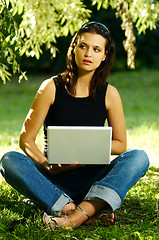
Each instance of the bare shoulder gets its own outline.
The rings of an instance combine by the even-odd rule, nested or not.
[[[42,90],[40,91],[47,89],[49,90],[50,89],[54,90],[53,89],[55,88],[55,84],[53,80],[53,78],[49,78],[49,79],[44,80],[40,86],[39,90]]]
[[[110,97],[114,97],[119,96],[119,92],[118,92],[117,88],[116,88],[113,86],[109,84],[108,85],[107,93]]]
[[[37,92],[36,97],[42,96],[44,98],[46,97],[49,102],[50,100],[50,104],[53,104],[55,96],[55,90],[56,92],[55,86],[55,82],[54,84],[53,78],[49,78],[49,79],[44,80],[40,86]]]
[[[118,88],[116,88],[113,86],[109,84],[108,85],[106,97],[106,105],[107,111],[113,104],[120,103],[121,103],[121,100],[120,95],[117,89]]]

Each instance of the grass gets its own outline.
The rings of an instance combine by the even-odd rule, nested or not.
[[[159,186],[159,169],[158,171],[159,150],[158,146],[159,142],[159,127],[158,108],[159,96],[158,92],[159,86],[159,71],[151,70],[152,71],[145,70],[141,72],[127,72],[113,73],[108,81],[118,88],[123,102],[126,122],[128,135],[128,148],[138,147],[143,149],[148,153],[151,163],[149,171],[129,192],[126,197],[123,206],[117,212],[117,222],[114,226],[108,227],[99,225],[89,226],[82,226],[76,229],[62,229],[52,232],[44,231],[42,220],[42,212],[34,206],[23,204],[24,197],[12,188],[0,177],[0,239],[6,240],[15,239],[26,239],[30,240],[53,239],[57,240],[68,239],[86,240],[99,239],[107,240],[112,239],[133,239],[159,239],[159,233],[158,229],[159,223],[159,212],[158,208],[159,196],[158,192]],[[17,83],[15,79],[6,85],[0,84],[0,108],[1,112],[0,123],[0,157],[6,152],[12,150],[19,151],[18,142],[18,138],[24,119],[34,97],[36,91],[40,84],[47,76],[42,76],[30,76],[28,82]],[[41,149],[43,148],[42,140],[43,134],[41,129],[37,142]]]

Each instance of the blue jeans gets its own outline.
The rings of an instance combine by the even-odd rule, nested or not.
[[[116,158],[108,165],[88,165],[57,175],[51,175],[39,165],[23,154],[16,152],[8,152],[2,157],[0,165],[1,173],[8,183],[21,193],[32,200],[40,209],[45,211],[49,214],[53,215],[60,211],[67,203],[72,202],[76,204],[80,203],[82,200],[103,201],[107,202],[110,207],[111,211],[114,211],[120,207],[124,200],[124,198],[127,193],[146,172],[149,166],[149,160],[145,152],[141,150],[136,149],[132,150],[129,150],[123,153]]]

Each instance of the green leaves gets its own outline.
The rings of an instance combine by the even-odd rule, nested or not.
[[[4,83],[9,80],[11,75],[16,73],[21,74],[20,81],[23,75],[25,76],[20,69],[20,65],[17,59],[25,54],[28,57],[34,57],[38,60],[42,53],[42,46],[45,46],[49,50],[52,57],[55,57],[57,52],[56,43],[56,39],[61,36],[66,36],[69,34],[73,35],[90,16],[92,12],[83,4],[82,0],[23,0],[0,0],[0,60],[1,72],[0,76]],[[137,27],[138,34],[145,33],[147,29],[155,29],[159,20],[159,2],[154,0],[126,0],[128,1],[120,0],[91,0],[93,5],[97,5],[98,11],[102,8],[106,9],[109,7],[116,9],[116,16],[121,18],[122,22],[121,27],[125,33],[126,40],[123,43],[124,47],[127,52],[127,59],[128,67],[133,68],[135,67],[134,61],[135,57],[135,38],[133,30],[133,26]]]
[[[11,74],[7,71],[8,69],[9,68],[5,65],[1,63],[0,64],[0,76],[3,82],[6,83],[6,80],[10,80],[10,78]]]
[[[130,12],[132,19],[132,20],[135,24],[136,27],[138,31],[138,34],[145,33],[148,28],[151,30],[156,29],[157,23],[159,19],[159,2],[157,1],[148,1],[134,0],[130,6]]]
[[[6,45],[9,48],[13,49],[12,61],[7,56],[7,64],[12,65],[13,69],[13,62],[17,69],[12,72],[20,72],[20,66],[15,64],[17,56],[21,56],[24,54],[28,57],[34,57],[37,59],[39,59],[42,52],[42,47],[44,44],[46,48],[50,50],[50,54],[55,58],[57,49],[55,45],[56,43],[56,39],[61,36],[66,36],[70,33],[72,36],[88,18],[90,15],[90,10],[87,10],[86,8],[80,0],[65,0],[61,1],[55,0],[16,0],[18,1],[10,0],[0,2],[0,40],[1,54],[4,55]],[[4,77],[2,78],[4,82],[6,72],[3,70]],[[3,61],[3,67],[5,64]]]
[[[127,64],[129,68],[134,69],[135,67],[135,54],[136,50],[134,45],[136,39],[133,30],[133,26],[137,27],[138,34],[144,33],[145,34],[147,29],[151,30],[156,29],[157,24],[159,20],[159,2],[154,0],[125,0],[92,0],[93,5],[97,4],[97,8],[99,11],[101,7],[102,8],[106,9],[110,6],[111,8],[116,9],[116,16],[120,18],[122,21],[121,27],[125,34],[126,39],[123,43],[125,51],[127,52]]]
[[[16,53],[13,49],[11,45],[14,44],[14,39],[17,33],[17,24],[15,23],[11,13],[8,7],[9,5],[9,1],[2,1],[4,2],[0,2],[0,58],[1,56],[0,63],[0,76],[3,82],[6,83],[7,80],[10,80],[11,73],[10,73],[8,65],[12,65],[12,70],[13,74],[21,72],[20,67],[16,60]]]

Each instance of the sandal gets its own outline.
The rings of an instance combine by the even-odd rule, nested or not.
[[[77,210],[83,212],[87,217],[88,218],[87,221],[91,218],[90,217],[87,212],[84,211],[80,206],[81,205],[78,205],[75,210]],[[78,210],[78,208],[79,208],[79,209]]]
[[[104,213],[101,213],[98,220],[97,221],[101,224],[105,224],[109,226],[114,225],[116,221],[117,217],[115,212],[110,213],[106,212],[102,212]],[[114,218],[111,218],[110,215],[111,215],[114,214]],[[111,221],[112,220],[114,221]]]
[[[88,218],[85,223],[87,224],[91,224],[97,222],[100,224],[108,225],[109,226],[114,225],[117,218],[116,214],[117,213],[113,212],[112,213],[105,210],[106,211],[99,211],[101,212],[97,214],[97,218],[93,217],[95,218],[89,216],[88,213],[83,210],[80,205],[78,205],[75,210],[77,210],[83,212],[87,217]],[[112,215],[113,213],[114,217],[115,218],[111,218],[110,215]],[[114,221],[111,221],[112,220]]]
[[[45,213],[44,212],[43,218],[43,222],[45,222],[44,220],[46,219],[44,219],[47,215],[48,219],[46,223],[45,223],[46,227],[46,231],[48,229],[52,231],[53,231],[57,228],[64,226],[67,220],[67,216],[66,215],[62,215],[60,218],[62,217],[65,218],[64,222],[60,225],[58,225],[57,219],[55,217],[49,216]],[[55,225],[55,228],[52,227],[52,223],[56,224]]]
[[[63,216],[62,212],[58,213],[58,215],[55,219],[55,217],[50,216],[46,213],[44,213],[43,218],[44,225],[46,225],[46,230],[48,230],[48,229],[52,231],[56,229],[57,228],[64,226],[67,220],[67,216],[69,215],[68,212],[69,211],[65,212],[65,213]],[[90,217],[79,205],[74,209],[73,210],[73,211],[77,210],[80,211],[86,215],[88,219],[87,220],[91,219],[90,218]],[[64,222],[63,223],[59,225],[56,218],[57,218],[61,219],[59,218],[65,218]],[[45,217],[49,218],[47,219],[49,220],[45,221]],[[53,228],[52,223],[54,223],[54,227]],[[73,228],[73,225],[72,226]]]
[[[88,220],[84,223],[87,224],[91,225],[94,224],[101,224],[109,226],[114,225],[117,218],[116,213],[114,212],[111,213],[106,211],[107,212],[102,211],[102,213],[100,210],[100,212],[95,215],[95,216],[90,218],[90,220]],[[110,215],[111,215],[114,214],[114,218],[111,218]],[[112,220],[114,221],[111,221]]]

